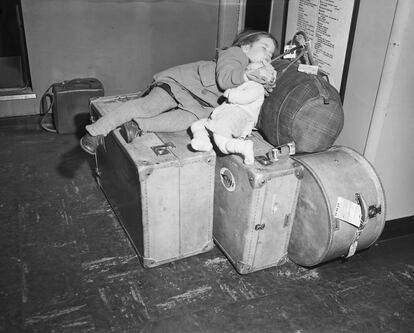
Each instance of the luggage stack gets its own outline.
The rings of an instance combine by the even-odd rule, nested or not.
[[[282,265],[289,259],[298,265],[310,267],[338,258],[347,259],[359,251],[367,248],[374,244],[381,234],[385,224],[385,197],[381,183],[373,167],[363,156],[349,148],[341,146],[333,146],[322,152],[296,154],[292,156],[282,154],[276,159],[269,158],[276,149],[255,132],[252,138],[254,142],[256,161],[253,166],[245,166],[238,155],[217,156],[216,169],[213,236],[215,242],[241,275],[270,267]]]
[[[385,197],[381,183],[374,169],[364,157],[350,148],[332,145],[306,152],[299,145],[299,153],[295,152],[295,142],[286,142],[291,136],[275,136],[286,141],[275,147],[256,131],[250,139],[254,142],[255,163],[251,165],[245,165],[241,156],[235,154],[225,155],[213,152],[194,152],[190,147],[190,137],[187,132],[171,133],[145,133],[128,145],[117,128],[107,136],[96,153],[96,172],[97,180],[130,240],[144,267],[153,267],[211,250],[215,243],[222,251],[241,275],[284,264],[289,259],[300,266],[311,267],[336,258],[349,258],[357,251],[368,248],[379,238],[385,223]],[[122,103],[132,98],[139,98],[139,93],[119,96],[101,97],[90,101],[91,117],[96,118],[114,110]],[[309,142],[299,138],[298,126],[308,122],[288,125],[296,128],[284,129],[285,133],[293,133],[300,144]],[[271,111],[262,108],[262,113]],[[324,133],[315,133],[321,137]]]
[[[341,100],[338,91],[329,83],[328,76],[313,64],[309,47],[303,43],[309,40],[304,32],[297,32],[293,39],[298,47],[299,54],[293,61],[279,60],[272,63],[278,74],[276,86],[271,94],[264,102],[258,121],[258,127],[267,141],[274,145],[282,145],[291,141],[295,141],[297,154],[292,158],[303,167],[304,171],[294,215],[292,230],[288,250],[288,257],[294,262],[302,266],[311,267],[336,258],[349,258],[358,251],[369,247],[378,239],[385,225],[385,195],[380,181],[374,169],[366,159],[355,151],[347,147],[333,146],[343,127],[344,118]]]

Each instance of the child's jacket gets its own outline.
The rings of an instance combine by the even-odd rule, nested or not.
[[[231,47],[220,52],[216,61],[199,61],[174,67],[163,71],[154,75],[154,83],[166,83],[170,86],[175,98],[179,104],[179,107],[193,113],[199,118],[207,118],[213,109],[218,106],[218,100],[226,89],[237,87],[244,82],[243,76],[249,60],[240,47]]]

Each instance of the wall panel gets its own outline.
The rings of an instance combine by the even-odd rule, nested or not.
[[[33,88],[38,97],[37,106],[40,97],[51,83],[78,77],[95,76],[103,82],[107,95],[131,92],[144,88],[151,80],[153,73],[175,65],[198,60],[214,58],[217,37],[218,15],[218,0],[201,1],[195,0],[186,1],[182,0],[169,1],[165,0],[154,1],[144,0],[22,0],[23,12]]]

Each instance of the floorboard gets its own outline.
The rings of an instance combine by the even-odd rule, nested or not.
[[[383,239],[367,250],[358,253],[346,262],[336,260],[311,269],[298,266],[291,262],[247,275],[239,275],[219,249],[150,269],[144,269],[93,176],[93,158],[79,149],[78,140],[74,135],[59,135],[42,131],[35,127],[9,124],[0,129],[0,247],[0,332],[290,332],[294,333],[347,332],[414,332],[414,234]]]

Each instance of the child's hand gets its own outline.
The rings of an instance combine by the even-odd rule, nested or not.
[[[256,82],[261,84],[265,84],[266,82],[266,76],[257,69],[246,68],[245,75],[247,80],[255,81]]]
[[[247,66],[245,74],[248,79],[257,82],[261,84],[271,85],[275,83],[276,77],[276,72],[272,65],[268,63],[252,63]]]
[[[276,71],[270,63],[268,63],[265,65],[269,67],[269,71],[273,74],[272,75],[269,80],[264,83],[265,93],[266,97],[267,96],[273,91],[273,89],[276,85],[277,72]]]
[[[265,94],[266,97],[270,95],[269,94],[273,91],[273,87],[274,88],[276,84],[274,83],[272,84],[264,84]]]

